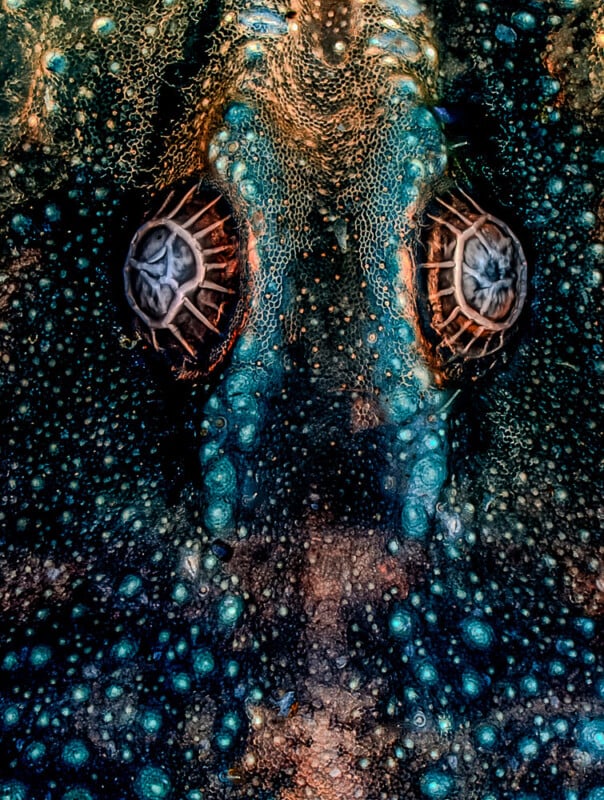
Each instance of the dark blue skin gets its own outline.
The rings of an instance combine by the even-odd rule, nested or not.
[[[534,273],[531,306],[514,347],[481,383],[466,385],[456,407],[446,405],[452,390],[439,388],[419,346],[397,254],[414,243],[413,223],[405,222],[411,185],[419,187],[418,215],[440,171],[444,135],[433,114],[407,93],[388,113],[374,139],[363,144],[355,181],[347,181],[353,156],[341,149],[306,168],[290,164],[291,138],[280,138],[242,89],[217,99],[215,113],[191,132],[192,175],[206,171],[222,187],[257,247],[253,311],[230,359],[210,386],[177,384],[122,333],[119,266],[142,214],[112,181],[67,167],[61,188],[8,210],[3,388],[6,410],[2,436],[4,519],[2,674],[2,791],[4,797],[304,798],[358,797],[600,800],[604,782],[601,640],[602,588],[598,525],[601,496],[597,469],[601,351],[598,326],[597,207],[602,158],[579,73],[556,71],[556,47],[588,47],[571,22],[596,27],[597,15],[566,3],[549,13],[540,6],[435,7],[448,120],[449,171],[458,182],[470,176],[477,197],[512,225],[528,251]],[[21,151],[25,180],[35,186],[45,162]],[[413,474],[426,458],[439,465],[429,489]],[[408,527],[410,499],[426,513],[420,529]],[[424,133],[414,145],[399,143],[420,119]],[[166,167],[179,177],[188,173],[175,154]],[[419,182],[403,166],[418,160]],[[387,286],[394,305],[384,306],[382,288]],[[398,358],[397,370],[380,368]]]

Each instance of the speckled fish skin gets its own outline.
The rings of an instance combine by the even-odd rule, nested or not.
[[[123,11],[32,7],[14,0],[4,8],[6,31],[16,37],[20,79],[2,100],[18,123],[2,128],[5,157],[1,166],[6,238],[1,289],[3,425],[0,430],[3,510],[0,663],[0,796],[7,798],[107,798],[447,800],[602,800],[604,784],[602,494],[599,460],[602,354],[600,327],[602,144],[597,137],[603,12],[595,2],[435,4],[427,10],[413,2],[224,6],[201,19],[202,36],[186,26],[204,10],[196,4],[151,4]],[[246,243],[253,242],[249,318],[229,362],[208,385],[176,382],[129,332],[119,273],[131,237],[158,198],[143,191],[145,154],[158,152],[151,175],[156,187],[208,175],[233,206]],[[515,346],[482,382],[469,382],[455,405],[428,368],[416,338],[407,279],[400,275],[400,252],[414,247],[417,219],[447,170],[521,235],[533,268],[531,306]],[[152,150],[160,82],[187,84],[192,73],[170,68],[171,60],[190,58],[199,72],[186,93],[184,121]]]

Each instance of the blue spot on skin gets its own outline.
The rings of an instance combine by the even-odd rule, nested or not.
[[[208,530],[212,535],[219,536],[228,536],[232,531],[234,524],[234,513],[232,505],[225,500],[215,500],[208,505],[204,517],[205,524]]]
[[[408,497],[405,501],[403,507],[401,521],[403,532],[407,537],[421,539],[427,534],[429,523],[427,513],[423,504],[419,499],[412,497]]]
[[[260,7],[240,12],[238,19],[240,23],[247,28],[253,33],[260,36],[279,37],[289,32],[286,20],[280,15],[270,10]]]
[[[123,580],[118,589],[118,593],[124,597],[129,599],[135,597],[140,591],[142,587],[142,582],[139,576],[133,575],[128,575]]]
[[[216,460],[206,472],[204,479],[204,483],[208,491],[215,496],[219,497],[232,495],[236,487],[236,473],[233,465],[228,458],[223,457]]]
[[[419,49],[417,44],[409,37],[403,34],[395,32],[389,32],[372,36],[369,40],[370,46],[379,48],[401,58],[413,60],[419,57]]]
[[[496,727],[487,723],[483,723],[476,728],[475,739],[478,746],[486,750],[491,750],[497,746],[499,739],[499,734]]]
[[[52,652],[50,648],[46,646],[37,646],[32,649],[30,656],[30,663],[36,668],[40,668],[46,665],[50,660],[52,656]]]
[[[19,781],[15,780],[5,780],[0,782],[0,797],[3,800],[27,800],[28,794],[27,787]]]
[[[68,742],[63,748],[61,756],[65,765],[74,769],[78,769],[84,766],[90,757],[89,751],[86,745],[82,740],[75,739]]]
[[[528,12],[523,11],[512,14],[512,23],[518,28],[524,31],[529,31],[534,29],[536,25],[536,20],[534,16]]]
[[[579,724],[577,731],[577,746],[582,750],[586,751],[595,759],[600,760],[604,759],[604,719],[595,719]]]
[[[401,609],[398,609],[391,614],[388,624],[391,635],[396,638],[401,639],[408,639],[412,635],[413,629],[413,621],[411,615],[407,612]]]
[[[220,621],[224,624],[229,626],[236,624],[243,610],[243,601],[240,597],[232,595],[225,595],[225,597],[220,601],[218,611]]]
[[[512,45],[516,42],[517,38],[517,33],[511,28],[501,24],[497,24],[495,31],[495,37],[500,41],[508,45]]]
[[[485,687],[485,683],[484,681],[477,671],[470,669],[463,671],[462,677],[461,688],[462,692],[468,699],[472,700],[478,698],[482,693]]]
[[[430,770],[420,779],[420,788],[422,795],[430,800],[446,800],[449,798],[454,786],[452,779],[448,776],[435,770]]]
[[[171,783],[170,778],[167,772],[161,768],[150,766],[146,766],[139,772],[134,785],[135,791],[140,800],[163,800],[171,796]]]
[[[60,75],[64,74],[67,70],[68,63],[67,60],[63,54],[58,52],[50,52],[45,57],[45,63],[46,67],[49,71]]]
[[[422,9],[421,5],[414,0],[386,0],[385,5],[398,15],[402,17],[411,17],[416,16],[421,13]]]
[[[494,644],[494,635],[493,630],[489,624],[477,619],[465,620],[462,624],[462,635],[465,642],[469,647],[479,650],[487,650]]]

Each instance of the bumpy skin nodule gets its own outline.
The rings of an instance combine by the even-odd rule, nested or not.
[[[446,473],[445,392],[437,388],[416,341],[413,304],[402,254],[415,249],[420,215],[447,163],[441,127],[426,105],[437,81],[437,61],[428,19],[416,4],[296,4],[285,19],[277,6],[227,7],[219,27],[217,51],[195,118],[177,139],[171,176],[179,176],[178,153],[185,153],[185,169],[210,175],[235,208],[255,240],[248,319],[220,387],[208,403],[202,459],[205,473],[205,527],[215,536],[230,537],[275,503],[284,515],[291,503],[315,495],[327,506],[338,505],[366,523],[387,522],[407,537],[424,537]],[[298,430],[290,457],[297,460],[301,487],[279,487],[268,454],[280,433],[274,417]],[[339,488],[325,473],[330,471],[341,476]]]

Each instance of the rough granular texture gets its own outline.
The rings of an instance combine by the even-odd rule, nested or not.
[[[604,586],[602,454],[601,217],[604,153],[598,126],[600,3],[577,0],[438,0],[423,9],[415,0],[296,3],[124,3],[111,7],[4,0],[0,22],[3,241],[0,274],[0,796],[12,800],[336,800],[602,800],[604,789]],[[133,331],[121,272],[131,239],[144,221],[159,213],[165,187],[179,192],[199,181],[233,212],[228,231],[239,238],[246,323],[210,380],[176,380],[161,351]],[[457,183],[519,236],[529,267],[528,299],[513,336],[487,368],[438,374],[417,334],[420,306],[453,286],[442,281],[426,295],[417,277],[440,194]],[[163,255],[161,246],[144,252],[151,294]]]
[[[0,189],[3,208],[27,196],[36,197],[49,188],[60,184],[74,168],[82,167],[99,177],[110,175],[122,185],[140,186],[156,172],[159,97],[172,77],[168,69],[182,62],[193,43],[195,26],[204,18],[204,3],[187,0],[179,2],[140,2],[129,4],[60,3],[52,0],[36,3],[17,0],[6,3],[1,22],[3,49],[0,63],[2,116],[0,123]]]

